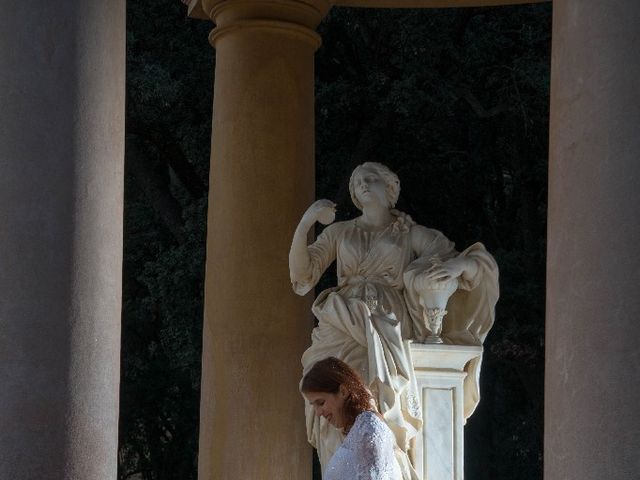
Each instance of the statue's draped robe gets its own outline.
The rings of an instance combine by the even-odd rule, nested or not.
[[[422,425],[422,417],[409,346],[409,339],[422,339],[428,335],[423,318],[423,308],[414,284],[417,275],[431,266],[434,258],[445,260],[457,255],[453,244],[440,232],[414,224],[407,215],[400,214],[392,224],[382,230],[372,231],[359,227],[354,220],[329,225],[308,249],[312,264],[304,278],[292,278],[293,290],[301,296],[310,291],[333,260],[337,261],[338,286],[324,291],[315,300],[312,310],[319,322],[312,335],[312,344],[302,356],[304,374],[318,361],[332,355],[342,360],[359,372],[371,390],[381,413],[394,434],[401,453],[399,459],[405,479],[416,478],[406,455],[412,438],[416,436]],[[461,253],[478,260],[478,274],[470,281],[460,280],[460,290],[453,295],[448,306],[449,314],[445,319],[444,340],[449,343],[481,345],[493,321],[494,306],[497,299],[497,268],[494,261],[481,244],[476,244]],[[315,416],[313,408],[307,404],[306,415],[308,439],[317,450],[323,469],[343,440],[342,434],[324,419]],[[470,415],[479,399],[478,382],[480,358],[471,368],[465,389],[465,414]]]

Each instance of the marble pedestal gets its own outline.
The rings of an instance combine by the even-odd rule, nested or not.
[[[464,476],[464,399],[463,384],[466,376],[465,365],[471,360],[481,355],[483,350],[480,346],[435,345],[414,343],[411,347],[414,367],[421,401],[424,426],[421,434],[417,437],[413,458],[420,478],[432,480],[462,480]]]

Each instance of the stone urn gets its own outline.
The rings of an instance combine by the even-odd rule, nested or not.
[[[446,306],[450,297],[458,289],[458,280],[454,278],[449,280],[433,282],[427,285],[421,293],[420,298],[424,308],[424,321],[427,328],[431,334],[421,343],[432,344],[443,344],[441,336],[444,316],[447,314]]]

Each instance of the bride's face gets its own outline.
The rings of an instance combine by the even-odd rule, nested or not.
[[[344,427],[344,422],[343,411],[345,395],[342,390],[335,394],[320,392],[305,392],[304,395],[314,409],[317,416],[326,418],[333,426],[339,429]]]
[[[357,199],[363,207],[375,205],[389,206],[389,201],[387,197],[387,186],[383,178],[373,170],[364,168],[355,176],[354,183],[355,195]]]

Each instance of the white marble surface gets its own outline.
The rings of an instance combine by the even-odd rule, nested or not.
[[[413,343],[411,349],[416,379],[420,396],[423,415],[423,430],[417,438],[415,450],[412,455],[418,475],[423,479],[436,480],[462,480],[464,475],[464,393],[466,372],[465,368],[470,361],[479,358],[484,350],[479,346],[433,345]]]

